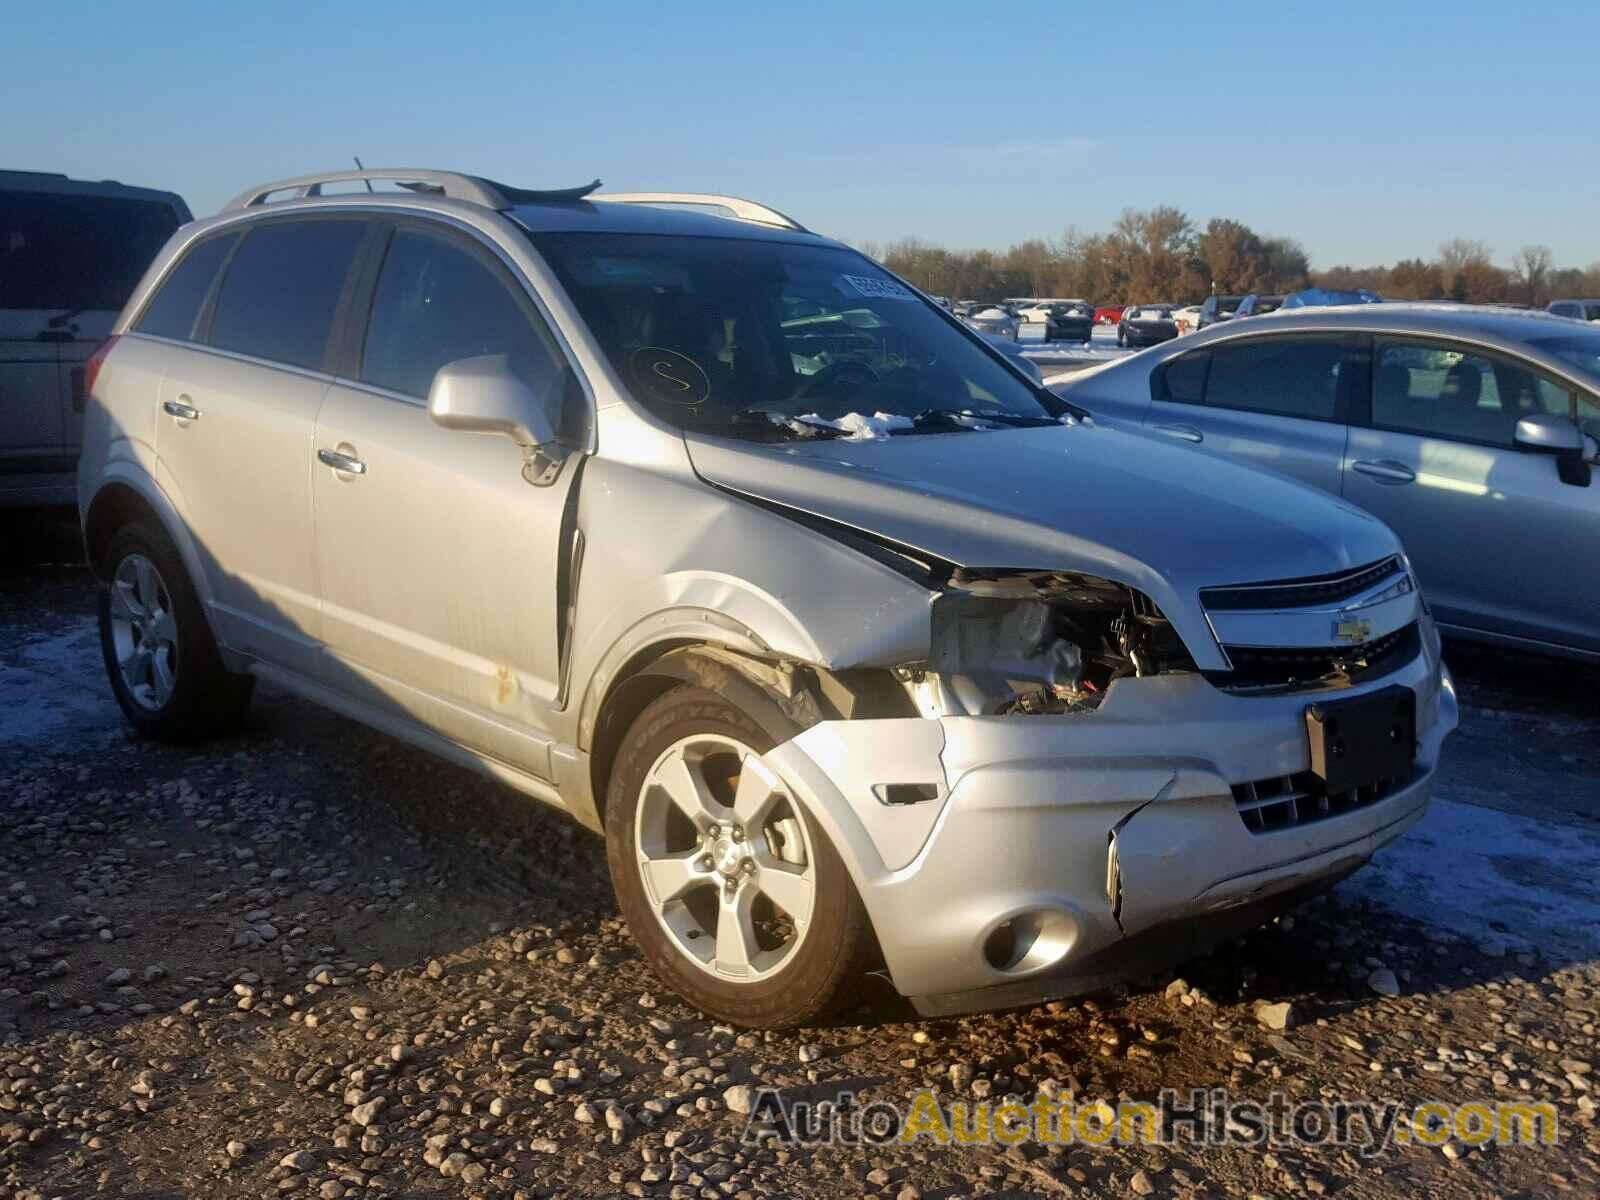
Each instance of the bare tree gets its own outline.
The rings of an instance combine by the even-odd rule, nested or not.
[[[1451,275],[1465,267],[1475,264],[1487,264],[1492,262],[1492,250],[1483,240],[1456,237],[1441,243],[1438,249],[1438,259],[1441,267],[1447,275]]]
[[[1513,279],[1523,293],[1525,302],[1532,306],[1548,302],[1548,282],[1552,267],[1553,256],[1549,247],[1541,245],[1526,245],[1518,251],[1513,264]]]

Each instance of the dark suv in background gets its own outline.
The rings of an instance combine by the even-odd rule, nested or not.
[[[121,309],[157,252],[179,226],[192,220],[187,204],[176,194],[109,182],[76,181],[59,174],[0,170],[0,509],[72,504],[84,409],[83,364],[110,332]]]
[[[1206,298],[1202,306],[1198,325],[1202,329],[1214,324],[1232,319],[1244,297],[1237,295],[1213,295]]]

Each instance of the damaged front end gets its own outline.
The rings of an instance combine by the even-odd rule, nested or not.
[[[957,568],[933,604],[928,662],[903,666],[897,672],[923,716],[1058,715],[1094,712],[1116,679],[1196,672],[1194,661],[1159,608],[1139,590],[1095,576],[1059,571],[988,571]]]

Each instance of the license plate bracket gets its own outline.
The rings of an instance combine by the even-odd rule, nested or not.
[[[1415,694],[1410,688],[1396,685],[1360,697],[1314,703],[1304,710],[1311,758],[1311,773],[1326,794],[1335,794],[1368,787],[1385,780],[1403,780],[1410,775],[1415,754],[1416,736]]]

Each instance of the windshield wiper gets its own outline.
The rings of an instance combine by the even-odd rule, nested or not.
[[[843,435],[843,431],[831,425],[809,421],[791,414],[756,407],[737,411],[724,419],[693,426],[698,432],[742,436],[738,431],[763,432],[787,440],[806,440],[835,438]]]
[[[941,426],[954,429],[981,430],[986,423],[1000,424],[1012,427],[1050,427],[1059,424],[1056,419],[1046,416],[1031,416],[1000,411],[987,411],[928,409],[912,418],[916,427],[921,428],[927,425]]]

